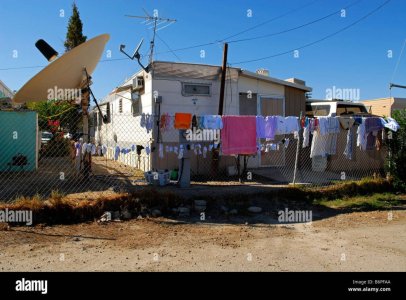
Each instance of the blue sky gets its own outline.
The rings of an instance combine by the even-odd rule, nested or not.
[[[143,15],[143,8],[151,14],[157,9],[160,17],[175,18],[178,22],[158,32],[159,36],[173,49],[217,41],[257,25],[299,7],[307,6],[277,20],[232,38],[232,40],[254,37],[281,31],[307,23],[339,10],[352,3],[357,3],[347,10],[345,19],[338,14],[297,30],[267,38],[229,44],[229,63],[253,71],[259,68],[269,68],[271,76],[283,79],[295,77],[305,80],[313,89],[313,98],[325,98],[327,88],[359,88],[362,99],[385,97],[389,96],[388,84],[391,80],[406,36],[406,0],[394,0],[373,15],[347,30],[324,41],[301,50],[297,59],[292,53],[265,60],[242,64],[233,63],[264,57],[294,49],[317,40],[337,31],[362,17],[386,1],[384,0],[296,0],[288,1],[266,0],[226,0],[218,1],[174,0],[76,0],[84,26],[84,34],[90,38],[103,33],[109,33],[112,37],[105,50],[111,50],[111,59],[125,58],[118,50],[120,44],[126,44],[129,53],[143,36],[146,41],[141,52],[147,52],[151,30],[137,19],[127,18],[124,14]],[[15,91],[42,69],[21,67],[44,66],[47,62],[33,45],[42,37],[60,53],[64,51],[63,43],[73,0],[0,0],[0,13],[2,24],[0,35],[0,79]],[[93,88],[97,98],[101,99],[116,86],[139,69],[136,62],[128,60],[109,61],[105,52],[103,59],[108,60],[100,64],[93,75],[94,83]],[[222,64],[222,43],[176,52],[177,58],[161,40],[157,38],[155,59],[163,60],[213,64]],[[406,85],[406,48],[392,81]],[[406,97],[406,90],[392,90],[392,96]],[[18,50],[18,58],[13,58],[14,50]],[[392,51],[394,57],[388,58],[388,51]],[[247,10],[252,10],[252,17],[247,16]],[[64,17],[59,16],[62,9],[66,12]],[[201,59],[201,50],[207,55]]]

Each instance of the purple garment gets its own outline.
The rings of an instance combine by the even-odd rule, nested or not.
[[[269,139],[274,140],[276,130],[277,126],[277,117],[273,116],[269,116],[265,118],[265,138]]]
[[[257,138],[261,138],[274,140],[277,124],[277,117],[273,116],[264,117],[260,116],[256,117],[257,130],[256,128]]]
[[[262,116],[256,116],[256,134],[257,138],[265,138],[265,118]]]
[[[384,128],[384,127],[380,118],[372,117],[365,119],[365,133],[368,134],[375,131],[378,131]]]

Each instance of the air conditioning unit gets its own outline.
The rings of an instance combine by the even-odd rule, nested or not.
[[[144,78],[142,77],[138,77],[138,76],[133,79],[133,90],[139,90],[144,88]]]

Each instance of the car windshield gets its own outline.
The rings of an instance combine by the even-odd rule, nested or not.
[[[312,105],[307,105],[306,114],[308,116],[328,116],[330,112],[330,105],[314,104]]]
[[[344,115],[353,115],[358,114],[367,113],[367,111],[364,105],[354,105],[338,104],[337,107],[337,116]]]

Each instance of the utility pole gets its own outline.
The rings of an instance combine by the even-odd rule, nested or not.
[[[398,84],[390,83],[390,89],[394,88],[393,87],[406,89],[406,85],[400,85]]]
[[[220,97],[219,102],[218,115],[223,115],[224,98],[225,90],[225,83],[227,67],[228,47],[228,43],[224,43],[223,54],[222,74],[221,77]]]

